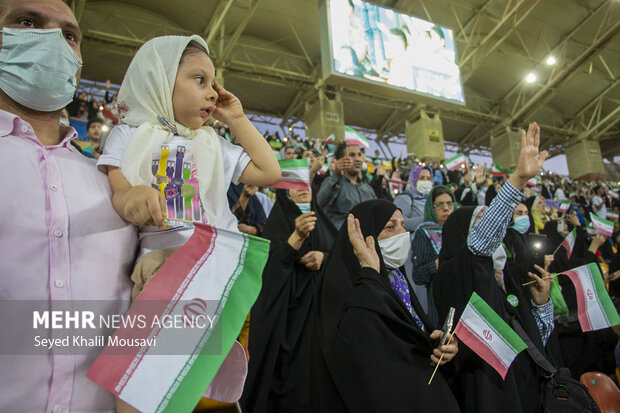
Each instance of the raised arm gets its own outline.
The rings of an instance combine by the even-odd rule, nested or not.
[[[246,184],[260,186],[260,187],[272,185],[280,179],[281,173],[278,162],[271,148],[266,140],[254,126],[247,117],[243,111],[242,105],[238,98],[215,82],[214,87],[219,96],[217,103],[217,107],[213,114],[214,118],[227,124],[239,143],[251,158],[250,162],[240,177],[240,181]]]
[[[549,154],[545,151],[539,153],[540,129],[536,123],[531,123],[526,134],[522,129],[522,140],[519,160],[515,170],[483,215],[479,222],[470,231],[467,241],[468,247],[473,254],[484,256],[491,256],[501,243],[511,220],[514,209],[523,198],[522,191],[527,181],[537,174]]]

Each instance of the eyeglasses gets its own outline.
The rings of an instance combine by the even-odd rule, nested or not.
[[[437,202],[433,204],[433,207],[439,209],[445,209],[443,208],[453,209],[454,207],[454,202],[450,201],[448,202]]]

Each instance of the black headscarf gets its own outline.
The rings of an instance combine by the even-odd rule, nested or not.
[[[323,267],[337,231],[329,219],[313,205],[317,220],[315,228],[297,252],[286,242],[295,229],[295,219],[302,213],[284,190],[276,190],[276,201],[264,228],[263,236],[271,241],[269,259],[263,272],[263,284],[259,296],[250,313],[249,351],[250,355],[248,374],[241,403],[246,412],[307,412],[309,401],[308,383],[312,317],[316,298],[316,291],[322,272],[309,270],[297,261],[309,251],[320,251],[324,253]]]
[[[346,222],[340,230],[325,268],[317,311],[311,369],[312,411],[329,412],[353,411],[358,412],[413,412],[458,411],[458,406],[440,372],[430,386],[426,385],[434,368],[430,366],[429,358],[435,345],[417,325],[411,314],[391,287],[377,242],[374,246],[381,260],[380,274],[369,268],[361,268],[349,240]],[[392,203],[381,199],[360,203],[350,213],[358,219],[364,237],[371,235],[376,239],[397,208]],[[430,332],[431,328],[412,293],[412,305]]]
[[[556,365],[561,366],[563,364],[559,342],[557,335],[554,331],[548,339],[546,345],[543,344],[537,324],[532,314],[532,309],[531,305],[532,299],[531,291],[529,286],[523,286],[524,283],[531,281],[527,275],[528,271],[532,271],[529,267],[531,253],[527,241],[528,234],[521,234],[513,228],[508,228],[506,235],[504,239],[504,244],[509,252],[509,256],[503,271],[506,294],[512,295],[516,297],[519,304],[516,306],[517,316],[526,333],[541,352],[545,353],[553,360]]]
[[[445,318],[450,307],[455,307],[455,322],[459,319],[474,290],[504,321],[510,324],[513,317],[518,316],[517,311],[507,302],[505,294],[496,282],[492,258],[474,255],[467,246],[467,238],[475,207],[462,207],[449,216],[443,227],[443,235],[442,248],[439,255],[439,268],[433,283],[434,295],[440,321]],[[457,371],[453,383],[453,389],[463,411],[472,412],[524,412],[535,411],[535,406],[539,399],[536,382],[531,386],[520,378],[535,375],[536,370],[526,352],[520,353],[511,366],[504,380],[493,368],[464,345],[460,345],[460,350],[454,360]]]

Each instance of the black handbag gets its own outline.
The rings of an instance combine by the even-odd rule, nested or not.
[[[530,356],[543,373],[544,381],[540,411],[544,413],[600,413],[600,409],[584,385],[570,376],[569,370],[564,368],[557,370],[536,347],[526,333],[521,325],[516,318],[513,318],[513,327],[516,333],[524,340],[527,345],[527,351]]]

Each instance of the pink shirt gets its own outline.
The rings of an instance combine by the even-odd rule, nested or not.
[[[31,125],[10,113],[0,110],[0,161],[2,202],[0,208],[0,300],[43,300],[48,302],[51,310],[63,300],[106,300],[115,313],[126,313],[131,289],[130,275],[136,251],[137,237],[135,228],[122,220],[113,209],[107,176],[96,169],[94,161],[81,155],[69,142],[78,135],[72,127],[59,145],[45,146],[36,138]],[[114,411],[114,397],[88,380],[85,375],[97,354],[79,355],[56,355],[52,352],[47,355],[33,355],[21,356],[0,354],[0,411],[55,412]]]

